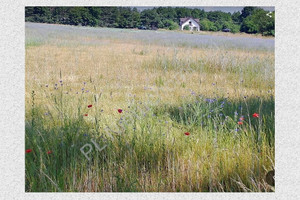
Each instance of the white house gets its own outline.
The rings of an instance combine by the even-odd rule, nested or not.
[[[187,17],[185,18],[180,18],[180,22],[181,30],[183,30],[185,26],[189,26],[190,31],[197,30],[195,31],[200,31],[200,28],[199,19],[195,19],[191,17]]]

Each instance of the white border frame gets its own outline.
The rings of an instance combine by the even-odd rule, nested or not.
[[[157,198],[172,199],[212,199],[216,200],[223,199],[249,199],[253,200],[264,199],[300,199],[299,188],[300,153],[299,148],[300,139],[299,134],[299,107],[299,99],[292,93],[300,89],[299,80],[299,57],[300,53],[299,46],[299,26],[300,10],[296,0],[208,0],[202,1],[198,0],[146,0],[142,2],[138,0],[123,1],[119,0],[112,1],[106,0],[71,0],[67,1],[57,0],[5,0],[1,1],[0,18],[0,85],[0,126],[1,138],[0,153],[1,157],[0,172],[1,179],[0,194],[1,199],[56,199],[60,198],[65,200],[86,199],[152,199]],[[276,118],[275,148],[276,188],[275,193],[25,193],[24,134],[25,130],[24,106],[25,82],[25,43],[24,6],[30,6],[247,6],[275,6],[276,14],[276,39],[275,52],[276,58],[275,83],[276,90],[275,103]]]

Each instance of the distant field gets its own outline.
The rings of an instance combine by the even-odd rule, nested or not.
[[[140,192],[261,192],[274,191],[274,187],[266,183],[264,175],[275,167],[274,136],[275,132],[274,87],[275,72],[274,39],[270,38],[265,39],[252,37],[207,35],[177,32],[80,27],[57,25],[25,23],[26,37],[25,43],[26,53],[26,119],[25,146],[30,152],[26,153],[26,192],[121,192],[125,191]]]

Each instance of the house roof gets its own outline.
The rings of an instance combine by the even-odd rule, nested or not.
[[[187,21],[191,19],[192,19],[197,23],[199,24],[197,25],[201,25],[199,23],[199,19],[195,19],[191,17],[186,17],[184,18],[180,18],[180,25],[181,25]]]

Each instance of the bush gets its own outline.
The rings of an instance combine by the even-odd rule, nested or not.
[[[214,25],[214,23],[207,19],[204,19],[200,21],[201,30],[205,31],[209,31]]]
[[[166,28],[170,30],[174,30],[179,29],[179,25],[175,22],[171,20],[167,19],[165,20],[164,20],[158,24],[158,27],[161,28]]]
[[[190,27],[187,25],[185,25],[183,29],[186,30],[190,30]]]
[[[213,25],[213,26],[210,27],[209,31],[218,31],[218,28],[217,27]]]
[[[176,23],[170,20],[170,22],[168,26],[168,29],[171,30],[175,30],[179,29],[179,25]]]

